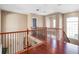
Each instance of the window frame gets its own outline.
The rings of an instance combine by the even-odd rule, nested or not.
[[[76,17],[78,17],[78,30],[79,28],[79,16],[70,16],[65,18],[66,20],[65,19],[66,24],[65,22],[66,29],[65,27],[66,31],[66,35],[67,33],[67,18]],[[73,39],[78,40],[79,38],[79,29],[78,31],[78,38],[77,39],[75,38],[68,37],[69,39]]]

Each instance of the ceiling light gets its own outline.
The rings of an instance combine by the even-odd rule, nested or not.
[[[36,11],[39,11],[39,9],[36,9]]]
[[[57,6],[61,6],[63,4],[57,4]]]

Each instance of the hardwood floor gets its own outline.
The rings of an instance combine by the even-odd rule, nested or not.
[[[26,49],[22,51],[16,53],[25,54],[72,54],[70,53],[74,54],[78,54],[79,52],[79,46],[69,43],[66,43],[56,40],[49,39],[51,40],[47,41],[46,41],[34,47]]]

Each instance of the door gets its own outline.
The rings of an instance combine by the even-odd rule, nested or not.
[[[37,26],[37,22],[36,18],[33,18],[33,22],[32,20],[33,24],[32,23],[33,26],[31,27],[36,28]]]

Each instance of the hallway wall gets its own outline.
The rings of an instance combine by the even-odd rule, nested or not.
[[[24,15],[24,14],[18,14],[19,13],[7,12],[7,11],[1,11],[1,16],[2,18],[1,18],[1,30],[2,32],[14,32],[14,31],[26,30],[27,29],[27,15]],[[3,44],[5,44],[5,41],[6,41],[6,48],[8,48],[9,51],[11,49],[11,52],[8,53],[15,53],[13,52],[13,49],[15,49],[15,47],[14,46],[17,46],[16,49],[18,51],[21,50],[25,47],[23,47],[24,46],[23,44],[24,44],[24,36],[23,35],[21,32],[20,34],[17,34],[17,36],[16,36],[17,38],[15,43],[16,43],[16,45],[11,42],[13,42],[14,38],[11,34],[11,38],[8,37],[8,34],[6,34],[6,37],[7,37],[6,40],[5,39],[3,39]],[[3,45],[5,49],[5,45]],[[4,38],[5,38],[5,35],[4,35]],[[20,48],[18,48],[19,46]],[[9,39],[11,39],[9,40]],[[27,39],[26,40],[27,40]],[[10,41],[10,42],[9,41]],[[9,43],[8,42],[9,42]],[[20,46],[21,46],[21,47]]]
[[[27,28],[30,29],[32,28],[33,24],[32,20],[33,22],[32,18],[36,18],[37,20],[37,24],[36,22],[37,27],[42,27],[46,25],[44,24],[45,22],[44,23],[45,17],[41,15],[38,15],[30,13],[28,14],[27,15]]]
[[[36,18],[37,20],[37,27],[44,27],[45,23],[44,25],[45,21],[44,23],[45,17],[41,15],[32,14],[32,18]]]
[[[9,32],[14,31],[23,30],[27,29],[27,15],[24,15],[10,12],[2,11],[2,16],[1,14],[2,18],[2,22],[1,20],[2,26],[1,28],[2,32]]]

